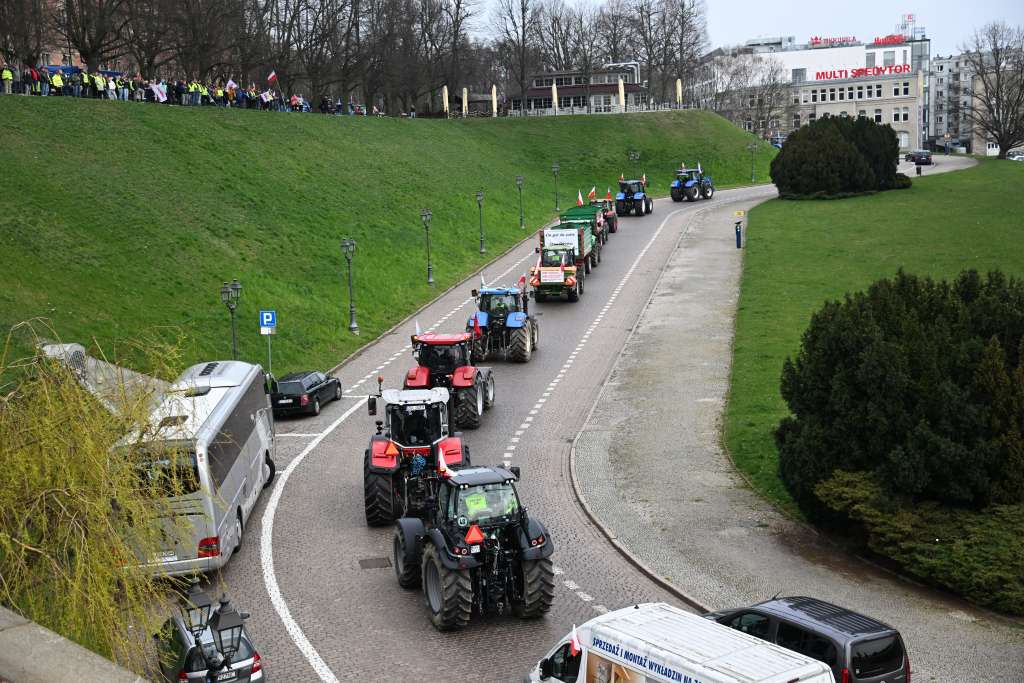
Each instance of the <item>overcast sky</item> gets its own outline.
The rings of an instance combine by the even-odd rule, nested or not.
[[[795,36],[797,43],[806,43],[811,36],[832,37],[852,36],[864,42],[893,33],[903,13],[914,13],[918,27],[926,27],[926,34],[931,40],[931,54],[945,56],[959,51],[960,45],[967,40],[975,29],[993,20],[1001,19],[1012,25],[1024,25],[1024,0],[935,0],[894,3],[884,0],[860,0],[856,2],[838,3],[819,0],[793,0],[777,3],[768,3],[763,0],[705,0],[710,41],[713,47],[740,44],[751,38],[775,36]]]

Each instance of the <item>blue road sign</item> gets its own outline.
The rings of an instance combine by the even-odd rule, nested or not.
[[[276,327],[276,310],[261,310],[259,314],[260,327]]]

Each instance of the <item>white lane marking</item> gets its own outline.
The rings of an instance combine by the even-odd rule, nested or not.
[[[579,587],[574,581],[570,580],[563,580],[563,584],[567,588],[572,591],[576,591]]]
[[[338,418],[303,449],[280,474],[278,483],[274,486],[262,520],[260,555],[263,577],[271,603],[293,641],[319,677],[325,683],[338,683],[338,680],[307,638],[293,617],[283,597],[274,571],[273,548],[273,526],[277,508],[286,484],[291,475],[304,458],[351,415],[366,402],[365,396]]]
[[[314,438],[320,435],[319,434],[313,433],[282,432],[281,432],[276,432],[276,437],[283,437],[306,438]]]
[[[553,570],[553,574],[557,576],[557,575],[561,575],[565,572],[559,567],[555,565],[554,564],[552,568]]]
[[[576,593],[578,597],[585,602],[589,602],[593,600],[593,597],[586,593],[580,591]]]

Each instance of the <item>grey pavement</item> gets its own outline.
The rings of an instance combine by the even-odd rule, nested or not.
[[[1024,632],[1021,622],[994,616],[959,599],[910,583],[844,552],[806,526],[789,520],[747,487],[734,468],[721,443],[721,413],[728,396],[733,334],[743,255],[735,248],[732,211],[753,206],[754,201],[717,202],[713,209],[696,216],[670,260],[633,334],[626,344],[577,443],[574,462],[577,484],[588,506],[617,542],[663,579],[710,609],[748,605],[779,593],[816,596],[870,614],[899,628],[906,640],[916,681],[1024,681]],[[954,165],[940,157],[937,169],[953,170]],[[953,157],[960,168],[974,161]]]
[[[933,175],[952,171],[963,170],[977,164],[976,159],[966,156],[960,156],[956,155],[948,156],[936,152],[933,156],[933,165],[922,165],[922,176]],[[903,173],[912,178],[916,177],[915,163],[900,160],[898,167],[898,172]]]

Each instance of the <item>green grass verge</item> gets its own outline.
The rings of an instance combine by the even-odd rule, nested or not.
[[[0,272],[0,325],[4,330],[25,319],[45,317],[65,341],[97,341],[107,351],[138,365],[146,362],[123,342],[144,337],[184,342],[184,362],[230,355],[229,317],[217,294],[220,283],[237,276],[245,286],[238,313],[242,358],[263,362],[266,344],[257,334],[257,310],[277,308],[280,332],[274,339],[275,372],[331,365],[521,238],[515,175],[525,175],[523,197],[528,231],[554,216],[551,161],[559,160],[561,204],[571,204],[578,189],[614,187],[619,174],[647,173],[654,194],[665,195],[676,164],[701,162],[721,188],[749,182],[751,158],[745,147],[752,138],[716,115],[698,111],[635,115],[451,121],[281,115],[247,111],[185,108],[98,101],[0,97],[0,166],[4,171],[0,234],[5,267]],[[341,236],[356,238],[355,276],[360,338],[349,335]],[[421,207],[431,207],[435,288],[427,287]],[[478,219],[475,192],[483,188],[488,256],[478,254]],[[764,179],[774,150],[765,144],[756,154],[757,176]],[[640,150],[641,162],[631,169],[627,151]],[[15,353],[29,349],[27,336],[17,337]]]
[[[811,314],[828,301],[867,287],[878,278],[893,276],[900,267],[911,273],[949,279],[968,267],[983,272],[997,268],[1012,276],[1024,276],[1024,243],[1020,240],[1021,218],[1016,205],[1024,188],[1024,164],[983,160],[978,167],[959,172],[915,179],[911,189],[835,201],[770,201],[752,210],[738,310],[729,403],[726,412],[724,438],[732,458],[756,490],[794,516],[800,515],[778,476],[778,454],[771,434],[788,411],[778,391],[784,358],[795,355]]]

